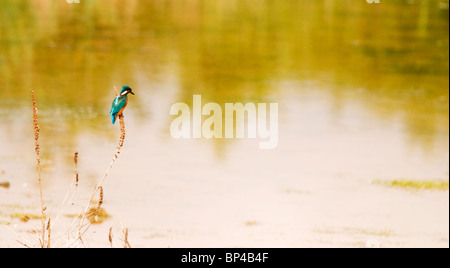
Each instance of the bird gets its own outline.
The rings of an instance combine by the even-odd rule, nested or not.
[[[130,92],[132,95],[136,95],[132,92],[132,89],[128,86],[124,85],[121,90],[119,95],[117,95],[112,104],[111,110],[110,112],[113,125],[114,124],[119,116],[123,114],[123,112],[128,103],[128,96],[127,96]]]

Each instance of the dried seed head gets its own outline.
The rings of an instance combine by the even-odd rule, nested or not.
[[[78,187],[79,181],[78,164],[78,152],[75,152],[74,157],[74,165],[75,181],[75,187]]]
[[[98,204],[98,209],[99,211],[103,203],[103,188],[101,185],[99,188],[100,195],[99,193],[100,197]]]
[[[112,227],[110,227],[109,231],[109,235],[108,239],[109,237],[109,241],[112,249],[113,246],[112,235]]]

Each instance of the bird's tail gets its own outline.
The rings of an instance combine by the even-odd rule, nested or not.
[[[111,114],[112,124],[115,124],[117,118],[117,114],[115,113],[116,114]]]

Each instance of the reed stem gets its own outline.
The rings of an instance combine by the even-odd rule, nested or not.
[[[100,200],[99,208],[101,205],[102,201],[103,190],[102,186],[114,164],[120,153],[120,151],[123,146],[125,138],[125,125],[124,118],[123,114],[119,116],[119,118],[121,135],[120,136],[118,146],[109,166],[105,172],[105,173],[101,179],[97,184],[95,188],[81,217],[80,223],[78,229],[78,239],[82,241],[82,236],[87,229],[87,227],[83,232],[83,225],[86,218],[88,216],[91,205],[98,191],[102,191],[100,193]],[[119,93],[115,87],[116,94]]]
[[[43,196],[43,192],[41,172],[40,148],[39,140],[39,136],[40,130],[38,122],[38,111],[34,92],[31,88],[31,93],[33,112],[34,138],[35,136],[35,148],[37,165],[38,175],[38,179],[40,194],[41,219],[42,225],[42,237],[40,238],[40,242],[41,248],[45,248],[45,233],[46,229],[45,224],[45,218],[46,220],[45,211],[46,209],[44,205]],[[48,245],[50,244],[50,241],[47,241]]]

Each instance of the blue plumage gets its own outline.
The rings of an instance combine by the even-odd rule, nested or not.
[[[130,93],[134,95],[131,88],[127,86],[123,86],[121,91],[119,95],[113,101],[110,114],[111,114],[112,123],[115,124],[116,119],[122,114],[128,102],[128,94]]]

